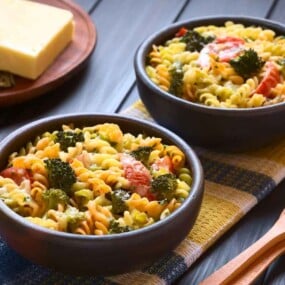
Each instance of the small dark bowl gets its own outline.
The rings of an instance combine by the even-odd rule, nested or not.
[[[225,21],[231,21],[243,24],[246,26],[254,25],[272,29],[279,35],[285,35],[285,26],[279,23],[257,18],[243,17],[226,17],[210,17],[191,20],[170,25],[148,37],[139,47],[135,56],[134,64],[139,94],[142,101],[154,119],[160,124],[175,132],[193,145],[230,151],[240,151],[247,150],[262,146],[279,139],[285,136],[284,121],[285,123],[285,103],[281,103],[273,105],[256,108],[242,108],[234,109],[210,107],[205,105],[193,103],[179,98],[161,89],[151,81],[145,71],[146,58],[151,49],[153,44],[159,45],[172,38],[181,27],[192,28],[203,25],[223,25]]]
[[[14,212],[0,200],[0,234],[13,249],[23,256],[35,263],[60,271],[76,275],[93,275],[97,274],[108,275],[126,272],[143,266],[152,262],[176,247],[187,235],[194,224],[200,208],[204,187],[203,173],[200,163],[196,155],[186,142],[171,132],[159,126],[139,120],[117,115],[97,114],[74,114],[70,115],[50,117],[29,124],[15,131],[0,143],[0,169],[6,168],[8,156],[34,138],[46,131],[52,131],[60,128],[62,124],[72,123],[76,126],[80,127],[108,122],[119,124],[123,132],[129,132],[135,134],[144,133],[148,135],[161,137],[165,143],[177,145],[185,153],[187,164],[192,170],[193,183],[190,195],[177,210],[165,219],[147,227],[137,230],[120,234],[100,236],[85,236],[54,231],[32,224]]]

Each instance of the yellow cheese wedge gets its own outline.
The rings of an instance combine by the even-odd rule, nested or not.
[[[52,6],[35,2],[24,0],[0,0],[0,70],[7,71],[20,76],[31,79],[36,79],[52,64],[58,55],[62,52],[72,39],[74,30],[74,25],[73,16],[71,12],[64,9],[57,8]]]

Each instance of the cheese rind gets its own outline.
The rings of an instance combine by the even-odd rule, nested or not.
[[[36,79],[53,63],[56,58],[66,47],[71,42],[74,31],[74,24],[72,12],[66,10],[40,3],[24,0],[0,0],[0,70],[7,71],[20,76],[31,79]]]

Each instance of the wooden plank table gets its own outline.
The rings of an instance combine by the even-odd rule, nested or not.
[[[97,33],[97,42],[95,51],[91,57],[88,65],[78,74],[59,88],[42,96],[18,105],[1,108],[0,115],[0,139],[4,138],[9,133],[24,124],[46,116],[79,112],[105,112],[110,113],[122,111],[138,99],[138,92],[136,86],[133,65],[134,53],[141,42],[154,31],[170,23],[202,16],[217,15],[245,15],[271,19],[285,23],[284,13],[285,7],[285,0],[217,0],[213,1],[203,0],[158,0],[154,1],[146,0],[142,1],[124,0],[76,0],[75,2],[88,12],[96,27]],[[259,238],[274,222],[285,205],[285,181],[277,189],[258,205],[227,233],[194,264],[176,283],[180,285],[185,284],[196,284],[228,261]],[[255,284],[285,284],[285,257],[280,257],[258,280]]]

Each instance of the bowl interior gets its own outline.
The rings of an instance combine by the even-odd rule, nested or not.
[[[210,25],[222,26],[226,21],[230,21],[242,24],[246,26],[258,26],[264,29],[270,29],[276,32],[276,35],[285,35],[285,27],[283,24],[273,21],[261,18],[254,17],[232,16],[211,16],[207,17],[199,18],[175,23],[165,27],[146,38],[137,49],[135,57],[135,68],[141,79],[144,83],[148,85],[158,93],[163,96],[167,96],[169,100],[174,100],[176,104],[185,104],[195,108],[202,108],[207,109],[208,112],[215,113],[224,112],[237,113],[237,115],[242,111],[244,114],[251,115],[252,112],[269,112],[265,109],[280,108],[284,108],[285,102],[256,108],[241,108],[231,109],[222,107],[218,108],[205,105],[199,104],[185,100],[173,95],[168,92],[164,91],[151,81],[145,71],[146,61],[147,56],[152,49],[153,44],[158,45],[164,44],[168,40],[174,37],[175,33],[182,27],[185,27],[189,29],[199,26]],[[266,111],[259,111],[264,109]]]
[[[163,90],[150,79],[145,70],[147,57],[153,46],[163,44],[168,40],[174,37],[175,33],[182,27],[191,28],[207,25],[214,25],[221,26],[227,21],[244,24],[246,26],[259,26],[266,29],[271,29],[275,31],[277,35],[285,35],[285,26],[279,23],[259,18],[251,17],[219,16],[214,17],[207,17],[176,23],[164,28],[145,39],[136,51],[134,62],[138,88],[140,98],[153,118],[160,124],[176,133],[186,140],[190,144],[224,151],[239,152],[254,149],[261,147],[284,137],[284,130],[281,122],[284,118],[285,110],[285,102],[253,108],[237,108],[215,107],[189,101],[178,97]]]
[[[162,138],[165,143],[177,145],[185,154],[188,166],[192,172],[193,181],[190,193],[180,207],[165,219],[143,228],[120,234],[101,236],[83,236],[46,229],[28,222],[13,211],[0,200],[1,234],[16,251],[35,262],[70,273],[75,270],[80,274],[89,274],[90,271],[105,274],[121,273],[154,259],[156,254],[160,254],[172,248],[185,237],[193,225],[198,213],[201,203],[203,188],[203,172],[199,160],[193,150],[182,139],[166,129],[147,122],[118,115],[94,114],[68,114],[70,115],[50,117],[26,125],[12,133],[0,143],[0,153],[1,157],[0,166],[1,171],[6,167],[8,156],[43,132],[57,130],[64,124],[72,123],[75,127],[80,127],[108,122],[118,124],[124,132],[135,134],[144,133],[150,136],[156,136]],[[150,239],[155,239],[163,233],[175,228],[185,222],[183,216],[188,217],[185,229],[181,229],[181,233],[167,243],[153,244],[151,251],[141,252],[140,246],[145,246],[145,242],[150,243]],[[41,257],[39,252],[29,250],[37,244],[47,247],[49,259]],[[72,255],[79,256],[87,261],[92,257],[94,264],[89,266],[80,266],[77,258],[73,259]],[[21,246],[15,233],[21,231],[28,240],[25,247]],[[127,258],[126,262],[114,268],[105,265],[109,262]],[[58,258],[58,250],[63,244],[66,250],[62,257]],[[120,248],[113,257],[114,248]],[[193,215],[189,220],[189,214]],[[90,256],[86,256],[86,250]],[[68,263],[64,266],[63,261]]]

